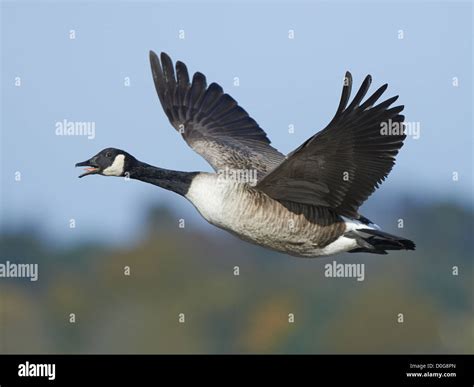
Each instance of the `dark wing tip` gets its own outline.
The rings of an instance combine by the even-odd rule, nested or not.
[[[364,79],[359,89],[354,98],[350,104],[347,108],[348,111],[352,111],[355,108],[359,106],[363,98],[364,98],[368,91],[372,82],[372,78],[371,75],[367,75]]]
[[[388,88],[388,84],[386,83],[380,87],[359,107],[363,110],[373,107],[374,103],[377,102],[377,101],[386,90]]]
[[[204,74],[200,72],[195,72],[193,76],[193,84],[195,81],[202,82],[206,82],[206,78]]]
[[[166,70],[173,71],[173,63],[169,55],[164,52],[161,52],[160,56],[161,62],[164,72],[166,72]]]
[[[399,106],[392,107],[389,109],[387,109],[387,112],[389,112],[393,114],[393,115],[397,115],[404,110],[405,106],[403,105],[397,105]]]
[[[223,89],[220,85],[215,82],[213,82],[209,85],[208,90],[209,90],[213,92],[219,93],[223,93]]]
[[[157,54],[152,50],[150,50],[149,53],[149,59],[152,66],[152,68],[156,66],[162,67],[160,65],[160,62]]]
[[[347,90],[348,89],[350,94],[351,88],[352,90],[352,85],[353,81],[352,74],[348,71],[346,71],[344,79],[343,88],[343,90]]]
[[[171,62],[171,58],[170,57],[167,53],[163,52],[160,53],[161,60],[162,62],[167,61]]]
[[[345,109],[349,100],[351,92],[353,79],[351,73],[348,71],[346,71],[344,79],[340,102],[338,108],[334,117],[333,122],[339,114]]]

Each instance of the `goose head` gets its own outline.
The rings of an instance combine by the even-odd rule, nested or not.
[[[106,148],[88,160],[76,164],[75,167],[85,167],[86,172],[80,175],[79,178],[89,175],[98,174],[106,176],[125,176],[126,171],[133,165],[135,158],[126,152],[122,150],[114,148]]]

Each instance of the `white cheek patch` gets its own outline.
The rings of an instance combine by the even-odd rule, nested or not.
[[[121,154],[120,154],[115,157],[114,162],[110,166],[103,170],[102,174],[104,175],[111,176],[120,176],[122,175],[124,171],[124,167],[125,155]]]

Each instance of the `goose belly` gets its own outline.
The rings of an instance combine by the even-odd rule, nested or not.
[[[198,175],[193,182],[186,196],[209,223],[226,230],[242,239],[280,252],[303,257],[311,257],[334,254],[342,251],[346,251],[355,247],[355,241],[342,235],[345,231],[345,224],[343,220],[335,217],[334,222],[317,220],[319,210],[312,208],[299,214],[289,210],[281,204],[261,192],[241,184],[230,184],[226,182],[216,182],[211,175],[203,176]]]
[[[245,203],[236,201],[226,213],[234,212],[238,221],[229,223],[225,222],[216,225],[229,231],[244,240],[281,252],[301,257],[313,257],[330,255],[356,248],[356,240],[342,236],[345,231],[345,226],[323,226],[310,222],[302,215],[296,215],[279,204],[275,212],[268,213],[263,209],[250,208]]]

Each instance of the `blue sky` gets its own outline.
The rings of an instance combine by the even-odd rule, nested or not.
[[[34,221],[46,235],[66,241],[84,237],[128,239],[135,234],[148,203],[165,203],[174,207],[180,216],[198,220],[192,205],[176,195],[146,184],[96,176],[80,180],[74,165],[108,146],[123,148],[145,162],[170,169],[211,171],[207,163],[191,150],[169,125],[156,96],[148,62],[148,50],[165,51],[174,59],[184,61],[191,72],[200,71],[234,97],[266,131],[276,147],[287,154],[329,122],[338,106],[344,72],[350,69],[357,87],[367,73],[373,76],[373,90],[384,83],[390,83],[385,97],[400,94],[399,102],[405,105],[406,120],[421,125],[420,139],[408,138],[391,175],[376,195],[382,198],[385,192],[408,195],[415,198],[456,200],[471,206],[473,197],[472,4],[448,2],[390,3],[360,2],[191,2],[122,2],[118,3],[80,2],[61,3],[52,1],[16,2],[2,2],[1,216],[3,228]],[[56,135],[56,123],[65,120],[95,122],[95,138]],[[69,229],[69,219],[76,219],[76,229]],[[21,181],[15,181],[15,172],[21,172]],[[459,181],[452,181],[453,172],[458,172]],[[295,126],[294,134],[288,133],[289,124]],[[294,30],[294,39],[289,39],[289,30]],[[130,79],[130,86],[124,86],[126,76]],[[239,86],[234,85],[234,77],[239,77]],[[70,39],[71,30],[75,30],[75,39]]]

